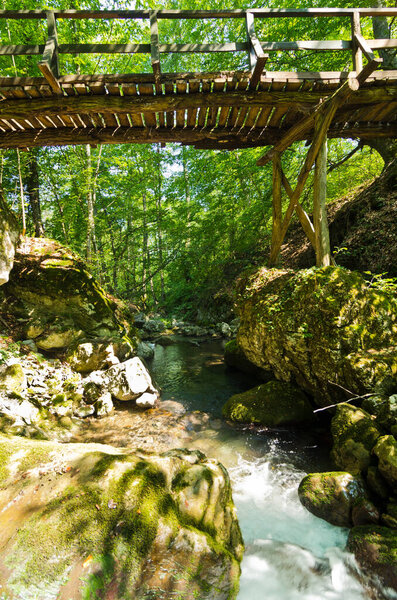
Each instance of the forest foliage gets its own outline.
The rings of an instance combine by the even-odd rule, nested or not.
[[[229,292],[230,282],[247,265],[265,263],[270,240],[272,167],[256,167],[256,161],[263,152],[262,148],[227,151],[203,150],[171,144],[125,145],[58,147],[34,149],[23,152],[12,150],[2,151],[0,158],[0,185],[5,198],[22,220],[22,201],[27,207],[26,231],[28,235],[45,235],[60,241],[86,258],[92,271],[111,293],[144,308],[195,317],[200,308],[206,307],[210,318],[216,318],[216,307]],[[331,168],[359,145],[359,140],[330,140],[329,147],[328,199],[332,200],[380,173],[384,163],[379,155],[366,146],[337,168]],[[148,43],[150,39],[148,23],[144,21],[91,21],[59,20],[59,42],[133,42]],[[322,18],[264,20],[258,23],[258,37],[270,40],[326,39],[350,39],[349,19]],[[160,21],[160,37],[163,42],[202,42],[244,41],[245,21],[227,20]],[[101,55],[61,56],[61,74],[150,72],[150,56],[139,54],[112,56]],[[272,54],[270,70],[351,70],[351,54],[344,52],[310,53],[283,52]],[[225,55],[217,54],[162,55],[162,72],[248,69],[246,53]],[[0,26],[1,43],[45,43],[46,22],[1,20]],[[42,0],[35,0],[34,8],[132,8],[127,0],[55,0],[48,4]],[[2,75],[39,75],[36,57],[8,57],[0,57]],[[220,0],[185,1],[182,6],[173,0],[137,0],[134,8],[225,8]],[[302,142],[283,153],[283,168],[292,182],[299,171],[306,149]],[[33,8],[31,0],[3,0],[3,8],[22,9]],[[309,180],[304,202],[306,210],[311,212],[311,184]],[[365,35],[373,37],[371,19],[363,21]],[[288,1],[270,1],[267,6],[289,7]],[[239,0],[235,0],[227,7],[244,9],[247,5]],[[313,0],[311,6],[327,6],[323,0]],[[299,0],[294,7],[307,7],[307,3]],[[258,0],[253,0],[250,7],[262,7]],[[355,6],[367,6],[365,2],[357,0]],[[351,6],[343,0],[339,6]]]

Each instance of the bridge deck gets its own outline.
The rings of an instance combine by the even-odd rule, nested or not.
[[[370,17],[393,18],[397,17],[397,8],[310,9],[261,9],[206,11],[151,10],[143,11],[18,11],[0,10],[0,21],[34,19],[38,30],[43,29],[43,18],[47,23],[47,40],[45,44],[0,45],[0,56],[7,57],[39,55],[38,70],[44,77],[0,77],[0,148],[27,147],[84,143],[177,142],[203,148],[229,149],[277,144],[290,129],[294,129],[293,140],[313,138],[314,123],[306,124],[301,136],[295,125],[314,113],[348,78],[355,81],[351,93],[344,94],[330,123],[328,137],[397,137],[397,70],[379,70],[383,60],[381,56],[397,47],[397,39],[364,39],[360,19]],[[73,19],[130,20],[149,21],[150,44],[142,43],[58,43],[57,21]],[[186,43],[160,43],[158,20],[225,19],[245,20],[246,41],[198,44]],[[256,35],[267,37],[262,27],[259,35],[255,25],[279,18],[327,19],[334,16],[344,20],[351,30],[351,40],[261,41]],[[152,72],[147,74],[93,75],[60,75],[59,54],[150,54]],[[161,53],[208,53],[213,52],[248,52],[249,71],[168,74],[161,71]],[[313,72],[295,73],[264,71],[270,52],[335,51],[351,54],[351,72]]]
[[[256,90],[250,89],[251,72],[163,75],[161,89],[157,88],[152,75],[66,76],[59,79],[62,95],[53,91],[44,78],[0,78],[0,148],[62,145],[81,143],[178,142],[202,148],[228,149],[261,146],[277,143],[289,128],[335,91],[347,77],[348,73],[266,73],[260,80]],[[346,101],[337,111],[328,132],[328,137],[397,137],[397,71],[379,71],[374,73]]]

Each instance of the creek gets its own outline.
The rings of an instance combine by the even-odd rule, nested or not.
[[[309,431],[286,429],[268,430],[249,427],[242,428],[232,427],[222,420],[221,413],[222,405],[231,395],[248,389],[258,384],[252,378],[228,369],[223,362],[223,350],[221,342],[204,342],[197,346],[186,340],[164,347],[157,344],[154,357],[149,363],[151,373],[162,392],[160,409],[138,415],[123,405],[112,415],[90,424],[82,435],[83,441],[99,441],[121,446],[133,446],[162,451],[170,447],[186,447],[199,450],[223,463],[228,470],[232,482],[233,494],[246,549],[243,561],[238,600],[356,600],[379,597],[373,590],[370,597],[361,584],[359,573],[352,556],[343,551],[349,530],[333,526],[309,513],[300,504],[297,492],[299,483],[306,472],[330,470],[329,447],[324,442],[324,430],[316,429]],[[175,419],[175,412],[178,420],[169,422],[169,414]]]

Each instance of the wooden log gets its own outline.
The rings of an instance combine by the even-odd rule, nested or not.
[[[313,195],[313,214],[315,237],[316,263],[318,267],[330,266],[331,262],[331,254],[329,232],[326,208],[327,165],[327,146],[326,135],[322,139],[321,145],[315,161],[314,186]],[[316,129],[321,131],[323,127],[323,116],[319,115],[316,120]]]
[[[312,223],[308,215],[299,202],[296,202],[295,207],[296,212],[307,237],[314,248],[315,248],[315,237],[314,228]],[[288,180],[283,171],[282,172],[282,182],[283,186],[287,193],[290,199],[293,199],[293,191],[290,185]]]
[[[281,245],[280,241],[281,237],[282,219],[282,190],[281,185],[282,181],[281,170],[281,157],[280,153],[276,153],[273,158],[273,170],[272,193],[272,236],[270,257],[269,261],[271,266],[277,265]]]
[[[55,17],[53,11],[47,11],[47,18],[48,38],[45,47],[42,59],[38,64],[39,68],[48,82],[55,94],[59,95],[63,94],[61,87],[58,80],[59,74],[58,51],[58,41]]]
[[[247,11],[246,16],[246,26],[249,48],[249,61],[252,74],[249,85],[250,89],[256,89],[261,77],[265,65],[268,59],[268,55],[264,53],[261,45],[255,33],[254,18],[253,12]]]
[[[35,116],[49,114],[77,114],[81,112],[122,113],[132,113],[169,111],[222,106],[229,106],[238,108],[242,106],[258,107],[273,106],[289,108],[291,104],[295,103],[295,108],[305,111],[312,110],[310,114],[287,132],[276,151],[281,151],[298,139],[304,139],[308,132],[313,126],[313,115],[316,111],[312,99],[322,97],[323,93],[318,94],[293,92],[253,92],[245,91],[209,92],[209,88],[203,88],[203,93],[178,95],[174,94],[154,95],[152,91],[149,95],[110,97],[112,96],[60,97],[53,97],[46,99],[29,100],[17,99],[4,101],[0,105],[0,115],[4,118],[23,117],[33,114]],[[354,105],[393,101],[397,98],[397,87],[384,88],[362,89],[354,98]],[[330,96],[317,110],[322,109],[334,96]],[[343,97],[339,98],[338,104],[342,104],[348,94]],[[257,164],[265,164],[268,160],[260,160]]]
[[[361,35],[361,27],[360,14],[358,11],[354,11],[351,20],[352,41],[353,59],[353,68],[357,73],[361,72],[363,67],[362,54],[362,50],[357,42],[357,35]]]
[[[150,11],[150,23],[151,45],[151,63],[155,79],[155,85],[156,93],[161,94],[161,74],[160,59],[159,40],[159,36],[157,16],[157,11]]]

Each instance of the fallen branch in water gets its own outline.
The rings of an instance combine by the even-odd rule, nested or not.
[[[352,397],[344,401],[314,410],[313,413],[315,413],[327,410],[333,408],[337,407],[339,404],[353,402],[351,401],[357,400],[364,399],[373,395],[373,393],[370,393],[362,395],[358,395],[337,383],[335,382],[327,381],[332,385],[334,385],[338,387],[351,395],[352,395]]]

